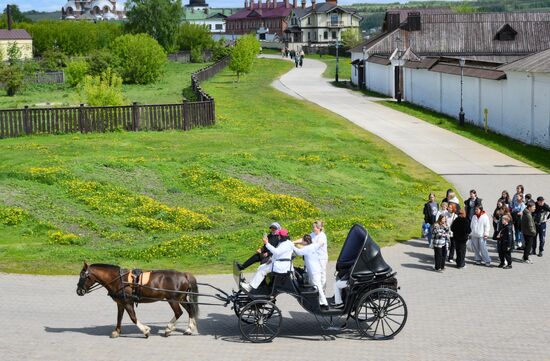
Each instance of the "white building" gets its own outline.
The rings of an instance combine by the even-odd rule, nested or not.
[[[203,25],[207,27],[212,34],[220,34],[226,32],[226,21],[227,17],[233,14],[236,10],[229,8],[211,8],[206,4],[204,0],[190,0],[188,5],[185,6],[182,21],[194,24]]]
[[[77,19],[100,20],[121,20],[126,18],[125,6],[126,6],[125,0],[69,0],[62,8],[62,19],[71,20]]]

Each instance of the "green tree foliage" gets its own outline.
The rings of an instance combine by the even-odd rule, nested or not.
[[[18,23],[28,22],[32,21],[22,13],[19,8],[16,4],[11,4],[12,22],[13,20],[14,25]],[[7,4],[3,11],[2,15],[0,19],[0,28],[7,28]]]
[[[88,73],[89,68],[87,60],[81,59],[74,59],[68,64],[65,70],[66,80],[71,87],[75,87],[79,85],[84,79]]]
[[[183,13],[183,8],[180,0],[129,0],[127,3],[127,16],[126,29],[132,33],[147,33],[155,39],[168,51],[174,50],[178,26]]]
[[[21,61],[21,52],[19,48],[15,42],[7,46],[8,63],[6,64],[0,62],[0,82],[4,84],[5,89],[8,96],[14,96],[23,87],[24,75],[23,67]]]
[[[113,55],[111,51],[107,49],[97,49],[88,54],[86,59],[88,64],[88,74],[93,75],[99,75],[103,72],[109,67],[113,68],[115,60]]]
[[[344,47],[349,49],[356,46],[360,44],[363,40],[360,33],[358,29],[354,28],[349,28],[342,32],[341,36]]]
[[[45,51],[42,55],[41,65],[44,70],[49,70],[53,71],[55,70],[59,70],[67,65],[68,61],[68,57],[58,48],[52,48]]]
[[[239,81],[241,74],[245,74],[249,73],[252,67],[254,61],[260,50],[260,43],[254,35],[246,35],[240,38],[239,38],[231,52],[231,60],[229,66],[230,69],[236,73]]]
[[[167,59],[166,53],[156,40],[147,34],[127,34],[117,38],[112,44],[111,50],[114,57],[115,69],[122,77],[124,83],[147,84],[152,83],[159,79],[164,72]]]
[[[221,60],[221,59],[231,55],[231,52],[232,48],[227,46],[226,47],[225,39],[222,38],[216,42],[216,44],[212,50],[213,54],[213,60],[216,61]]]
[[[94,50],[108,47],[114,39],[122,34],[122,26],[118,23],[103,21],[95,23],[86,21],[56,21],[47,20],[34,23],[25,23],[16,25],[20,28],[26,29],[33,36],[33,46],[35,51],[35,55],[41,55],[48,50],[53,49],[58,49],[68,56],[81,55],[85,55]]]
[[[82,102],[83,102],[90,106],[104,106],[123,105],[125,102],[122,92],[122,78],[111,70],[111,68],[107,68],[102,74],[101,76],[86,76],[80,86],[79,92]]]
[[[8,61],[10,65],[16,65],[20,63],[22,55],[21,51],[17,43],[13,42],[8,45],[7,49],[7,53]]]
[[[194,51],[192,50],[199,47],[202,49],[211,49],[216,45],[207,27],[203,25],[193,24],[185,22],[180,25],[178,29],[177,38],[177,48],[180,50],[185,50]]]

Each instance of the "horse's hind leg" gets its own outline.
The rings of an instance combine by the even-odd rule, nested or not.
[[[149,336],[151,328],[143,324],[137,319],[134,308],[133,304],[125,304],[124,307],[126,310],[132,321],[141,331],[145,336],[147,339]]]
[[[171,301],[173,302],[169,302],[169,304],[174,312],[174,316],[168,324],[165,330],[165,337],[169,337],[171,333],[176,330],[176,325],[177,321],[183,313],[181,309],[180,304],[176,301]]]
[[[121,323],[123,316],[124,311],[124,307],[122,304],[118,303],[117,304],[118,309],[117,320],[117,324],[115,329],[111,334],[110,338],[118,338],[121,332]]]
[[[182,305],[183,307],[187,312],[189,316],[189,322],[188,327],[184,333],[185,334],[187,335],[191,335],[197,332],[196,315],[194,314],[192,305],[187,303],[183,303]]]

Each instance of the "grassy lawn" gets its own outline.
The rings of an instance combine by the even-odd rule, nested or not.
[[[0,271],[51,274],[77,274],[83,261],[121,264],[126,267],[169,268],[205,273],[229,271],[233,259],[244,259],[259,246],[262,234],[272,220],[280,221],[296,238],[309,231],[311,222],[317,218],[325,219],[331,257],[336,257],[347,232],[354,222],[363,223],[380,244],[385,245],[418,236],[422,205],[428,192],[434,191],[441,197],[450,184],[379,138],[366,132],[342,118],[312,104],[291,98],[271,88],[268,84],[292,68],[292,63],[268,59],[258,59],[254,71],[237,82],[235,76],[228,71],[223,72],[204,85],[206,90],[216,98],[218,123],[213,127],[184,132],[154,132],[45,136],[5,139],[0,141]]]
[[[490,131],[485,133],[484,129],[478,127],[467,123],[464,127],[460,127],[457,120],[444,114],[439,113],[408,103],[404,102],[400,104],[392,101],[379,102],[384,105],[416,117],[425,121],[456,133],[496,150],[513,158],[517,159],[542,170],[548,173],[550,172],[550,151],[539,147],[525,144],[506,136],[494,133]]]
[[[327,68],[323,74],[324,77],[330,79],[335,79],[336,69],[336,57],[331,55],[324,55],[320,58],[319,55],[309,55],[308,58],[319,60],[323,62],[327,65]],[[351,59],[347,57],[339,57],[339,80],[347,80],[351,79],[351,74],[352,68],[351,63]]]
[[[172,103],[182,101],[182,89],[186,87],[190,86],[190,77],[191,73],[201,68],[206,66],[206,64],[182,64],[174,62],[169,62],[166,68],[166,72],[162,78],[157,83],[146,85],[123,85],[123,92],[124,96],[129,103],[136,101],[145,104],[151,104]],[[0,109],[11,108],[21,108],[27,105],[31,107],[40,107],[49,106],[48,103],[52,106],[75,106],[80,104],[79,96],[76,89],[72,88],[65,84],[42,84],[29,86],[22,93],[12,97],[7,97],[3,91],[0,96]]]

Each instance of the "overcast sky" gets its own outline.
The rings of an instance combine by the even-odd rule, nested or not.
[[[17,4],[21,10],[25,11],[29,10],[50,11],[59,10],[68,1],[64,0],[8,0],[10,1],[0,0],[0,8],[4,9],[7,3]],[[207,0],[208,4],[213,7],[241,7],[245,0]],[[383,3],[394,2],[397,0],[371,0],[367,1],[355,0],[340,0],[339,3],[342,4],[365,3],[365,2],[372,3]],[[189,0],[183,0],[183,4],[187,4]],[[318,0],[318,2],[323,2],[323,0]],[[407,1],[399,1],[403,3]],[[297,2],[301,3],[301,0]],[[308,4],[311,2],[308,0]]]

